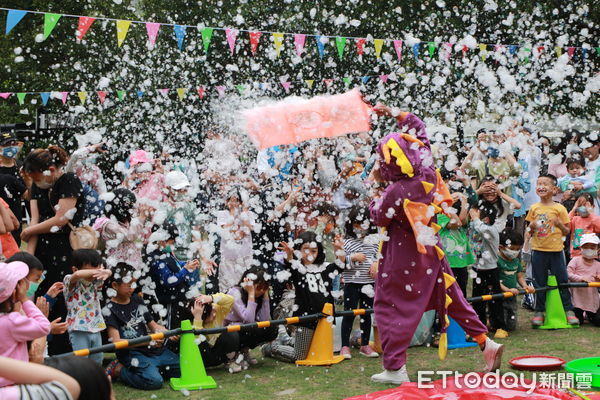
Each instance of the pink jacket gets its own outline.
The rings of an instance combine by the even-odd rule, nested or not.
[[[49,334],[51,326],[49,321],[35,305],[32,301],[29,300],[22,304],[25,316],[18,312],[13,312],[0,316],[0,356],[2,356],[27,362],[29,361],[29,357],[27,349],[27,342]],[[0,387],[6,386],[13,383],[3,378],[0,378]]]
[[[600,276],[600,262],[594,260],[592,264],[588,264],[584,261],[583,257],[579,256],[572,259],[568,266],[568,277],[570,282],[581,282],[598,281],[594,276]],[[595,313],[600,307],[600,297],[596,288],[571,288],[572,302],[574,307]]]

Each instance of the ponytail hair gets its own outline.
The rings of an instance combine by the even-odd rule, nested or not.
[[[42,172],[47,170],[52,166],[59,168],[66,165],[69,159],[69,155],[63,148],[52,145],[45,149],[35,149],[28,155],[24,161],[23,168],[27,173],[36,172]]]

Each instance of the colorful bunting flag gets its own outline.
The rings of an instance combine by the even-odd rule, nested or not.
[[[558,57],[560,57],[562,54],[562,47],[556,46],[554,49],[557,56]]]
[[[379,76],[380,81],[384,83],[387,83],[388,81],[389,75],[385,74],[383,74]]]
[[[157,38],[158,32],[160,28],[160,24],[158,23],[146,23],[146,27],[149,43],[153,46],[154,46]]]
[[[287,81],[285,82],[281,82],[282,85],[286,93],[289,93],[291,85],[291,82]]]
[[[596,47],[596,52],[597,50],[598,55],[600,55],[600,47]]]
[[[364,84],[365,84],[370,80],[370,76],[363,76],[361,79],[363,83]]]
[[[309,89],[313,89],[312,88],[314,84],[314,80],[305,80],[305,82],[309,88]]]
[[[20,22],[27,13],[27,11],[19,10],[9,10],[7,14],[5,34],[9,34],[12,29]]]
[[[178,97],[181,101],[183,101],[187,90],[186,88],[177,88],[176,90]]]
[[[66,104],[67,100],[68,100],[69,92],[60,92],[61,98],[63,105]]]
[[[357,52],[359,56],[362,56],[364,52],[364,46],[366,42],[366,39],[364,38],[357,38],[356,40],[356,44]]]
[[[49,100],[50,96],[50,92],[41,92],[40,95],[43,105],[46,106]]]
[[[510,55],[514,55],[517,51],[518,47],[517,45],[509,45],[509,53]]]
[[[237,89],[239,94],[242,95],[244,94],[245,89],[245,85],[241,84],[237,85],[235,85],[236,89]]]
[[[374,39],[374,45],[377,59],[378,57],[378,60],[381,56],[381,54],[384,42],[384,39]]]
[[[138,99],[141,99],[143,97],[144,93],[144,91],[139,90],[137,91],[136,92]]]
[[[212,39],[213,32],[213,28],[206,27],[201,30],[201,34],[205,53],[207,53]]]
[[[55,27],[58,21],[62,16],[61,14],[48,13],[44,13],[44,34],[43,36],[45,41],[47,39]]]
[[[167,97],[170,90],[171,89],[165,88],[161,89],[159,89],[159,91],[163,97]]]
[[[12,95],[12,93],[10,92],[3,92],[1,93],[0,94],[0,98],[6,99]]]
[[[452,52],[453,47],[453,43],[447,42],[445,43],[446,53],[445,52],[447,61],[449,59],[450,59]]]
[[[23,105],[24,103],[25,98],[27,94],[28,93],[18,93],[16,94],[20,105]]]
[[[327,85],[325,86],[330,87],[332,84],[334,80],[335,79],[323,79],[323,82]]]
[[[295,34],[294,36],[294,40],[295,48],[297,56],[301,57],[302,54],[304,50],[306,35],[302,34]]]
[[[567,49],[567,53],[570,59],[571,58],[572,58],[574,54],[576,49],[574,48],[576,47],[568,47]]]
[[[466,55],[468,50],[468,46],[464,45],[463,44],[462,51],[462,58],[464,59]]]
[[[177,41],[178,47],[181,51],[183,47],[183,44],[186,32],[186,26],[178,25],[174,25],[174,33]]]
[[[320,59],[321,57],[321,60],[324,56],[325,50],[325,46],[324,41],[323,41],[321,36],[320,35],[316,35],[318,36],[315,36],[316,43]]]
[[[237,29],[234,29],[226,28],[225,31],[227,41],[232,55],[236,52],[235,51],[237,36],[239,32]]]
[[[82,105],[86,102],[87,96],[87,92],[83,91],[81,91],[77,93],[79,98]]]
[[[276,56],[279,57],[283,44],[283,40],[284,36],[283,33],[273,33],[272,35],[273,37],[275,50],[276,52]]]
[[[402,53],[403,40],[394,40],[393,42],[395,51],[396,51],[398,61],[401,61]]]
[[[531,50],[530,48],[523,48],[523,55],[524,53],[523,61],[524,63],[528,63],[530,62],[530,58]]]
[[[131,24],[131,21],[123,20],[118,20],[117,19],[116,24],[118,43],[118,47],[121,47],[126,37],[128,31]]]
[[[477,47],[479,47],[481,60],[484,61],[485,61],[487,53],[487,45],[482,43]]]
[[[351,82],[351,78],[349,77],[344,77],[343,79],[342,77],[344,84],[345,82],[345,86],[349,86]]]
[[[420,43],[417,43],[412,46],[413,54],[415,61],[418,61],[419,59],[419,57]]]
[[[204,98],[205,94],[205,88],[202,86],[197,88],[198,95],[201,100]]]
[[[255,55],[259,44],[260,39],[262,35],[262,32],[258,31],[254,32],[249,32],[249,36],[251,49],[251,52],[253,56]]]
[[[76,32],[76,38],[81,41],[95,20],[95,18],[89,17],[79,17],[78,26],[78,28]]]
[[[436,46],[435,42],[428,42],[428,47],[429,57],[432,58],[435,52]]]
[[[98,91],[97,93],[99,98],[100,104],[103,104],[105,100],[107,93],[104,91]]]
[[[216,86],[216,89],[220,96],[223,96],[225,94],[226,88],[225,86],[219,85],[221,86]]]
[[[582,59],[584,60],[588,57],[587,56],[588,49],[584,47],[581,48],[582,55]]]
[[[124,97],[125,97],[126,91],[124,90],[118,90],[117,92],[117,96],[119,100],[119,101],[123,101]]]
[[[341,61],[343,58],[344,52],[346,44],[347,38],[345,37],[336,37],[336,46],[338,51],[338,55]]]

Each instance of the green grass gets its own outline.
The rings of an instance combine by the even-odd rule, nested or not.
[[[219,388],[193,392],[187,397],[182,393],[171,390],[167,383],[160,391],[141,391],[126,387],[117,381],[114,386],[118,400],[165,399],[238,399],[243,400],[286,399],[339,399],[386,389],[391,386],[370,382],[370,375],[381,371],[381,359],[365,359],[353,349],[353,358],[331,367],[299,367],[262,357],[258,351],[254,353],[260,364],[238,374],[230,374],[222,368],[212,368],[207,371],[217,382]],[[537,354],[558,356],[568,361],[578,358],[600,355],[598,344],[600,329],[587,324],[577,329],[565,329],[553,331],[533,330],[529,325],[530,313],[520,308],[519,313],[519,329],[511,334],[509,338],[497,341],[506,344],[502,367],[502,371],[510,371],[508,360],[514,357]],[[418,370],[454,370],[464,373],[481,370],[483,363],[481,353],[478,349],[470,348],[449,351],[445,361],[440,361],[437,356],[437,349],[430,347],[413,347],[408,350],[407,368],[411,379],[416,380]]]

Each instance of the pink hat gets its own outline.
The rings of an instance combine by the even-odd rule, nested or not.
[[[5,301],[11,296],[20,280],[25,278],[29,272],[28,264],[18,261],[7,263],[0,263],[0,303]]]
[[[136,150],[136,151],[132,153],[129,157],[129,162],[131,166],[133,166],[140,163],[151,163],[152,161],[149,155],[146,151],[142,150]]]

